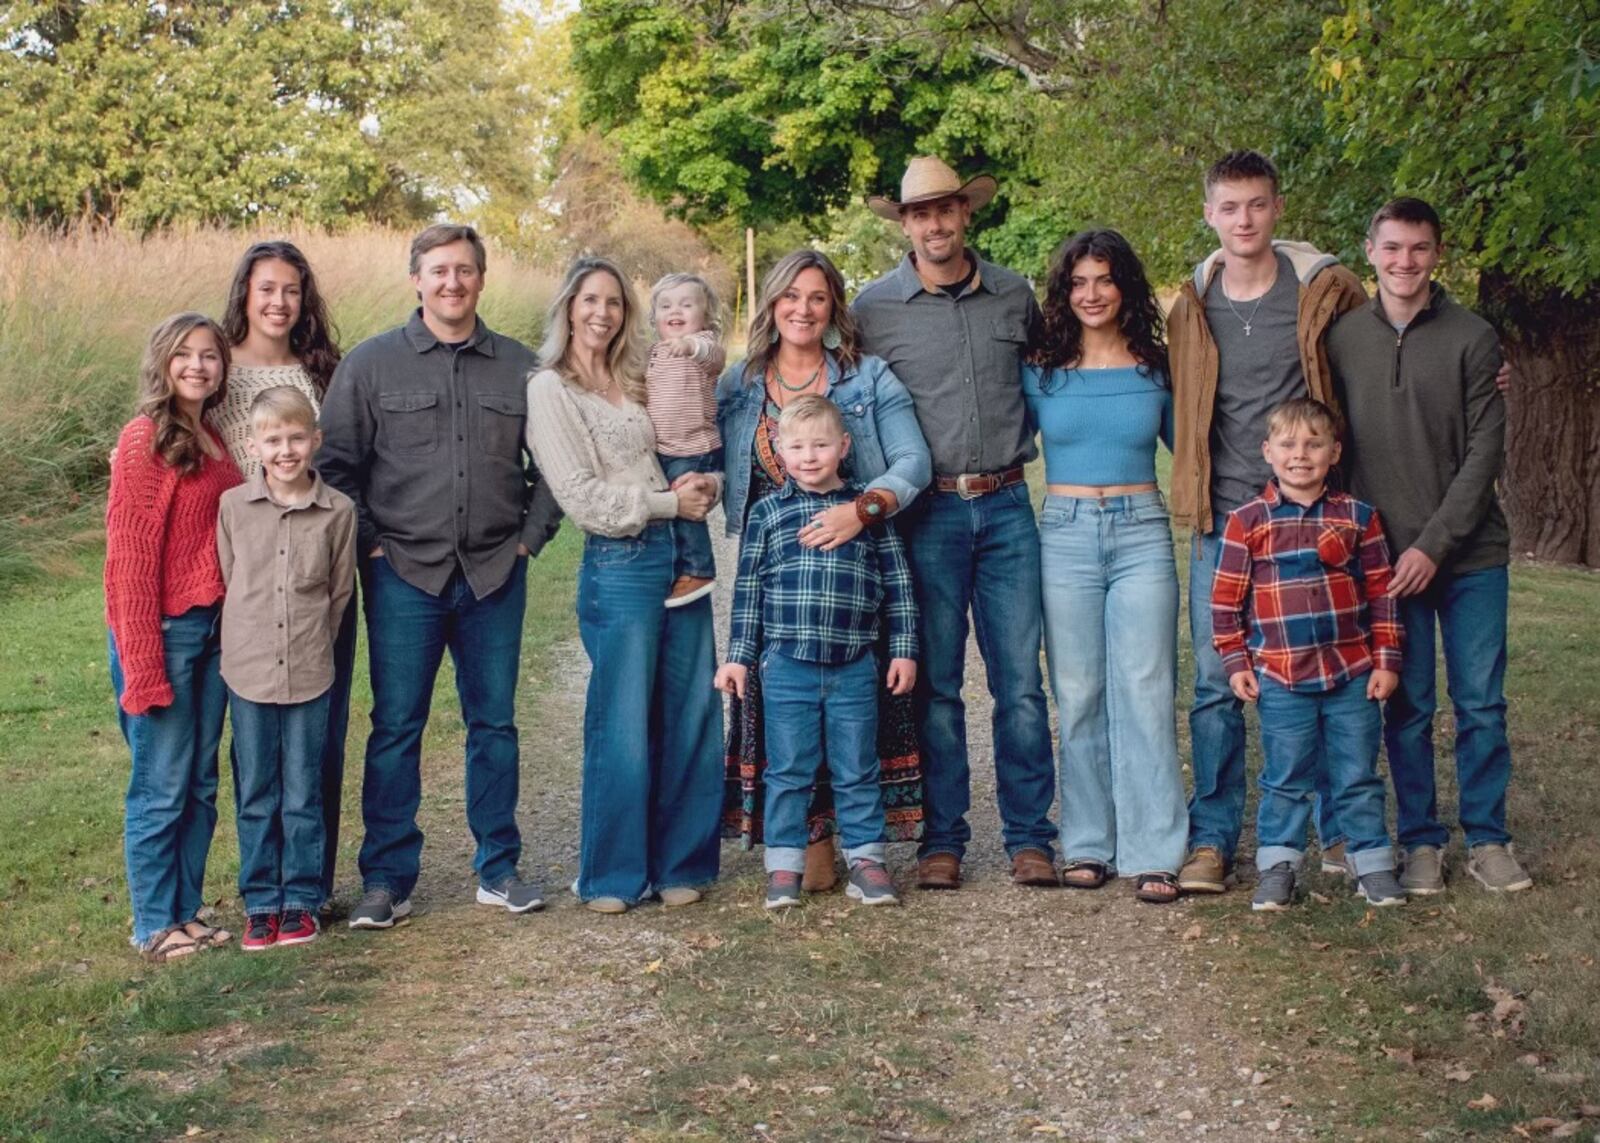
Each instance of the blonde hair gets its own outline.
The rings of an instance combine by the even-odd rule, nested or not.
[[[227,387],[226,378],[232,361],[227,340],[219,324],[198,312],[182,312],[166,319],[152,331],[141,362],[136,412],[154,421],[153,451],[166,464],[185,476],[197,472],[203,463],[204,451],[197,433],[187,420],[179,413],[170,378],[170,364],[187,337],[196,330],[206,330],[212,336],[220,356],[221,380],[217,388],[204,402],[202,412],[210,410],[224,399]]]
[[[783,408],[778,420],[778,428],[780,436],[791,426],[797,426],[822,421],[826,422],[843,437],[847,432],[842,413],[836,404],[826,397],[814,394],[806,394],[793,400]]]
[[[623,324],[606,350],[607,367],[627,397],[641,404],[646,401],[645,374],[647,354],[639,305],[628,279],[614,262],[597,256],[580,256],[569,266],[560,289],[549,309],[545,338],[538,353],[542,367],[555,370],[566,383],[582,388],[581,381],[569,358],[571,343],[571,308],[583,281],[592,274],[603,271],[618,283],[623,303]]]
[[[701,292],[706,310],[706,328],[720,339],[723,334],[724,313],[720,300],[708,281],[699,275],[686,272],[672,272],[661,277],[651,288],[649,304],[649,320],[654,325],[658,300],[663,292],[684,285],[696,285]]]
[[[1298,425],[1306,425],[1337,440],[1342,432],[1341,420],[1336,412],[1323,402],[1307,397],[1300,397],[1285,401],[1274,407],[1269,414],[1267,428],[1268,437]]]
[[[253,430],[264,425],[287,424],[298,425],[315,429],[317,425],[317,413],[310,399],[300,390],[291,386],[273,386],[258,393],[252,401],[249,410],[249,419]]]
[[[808,269],[818,269],[826,281],[831,300],[830,322],[839,336],[839,348],[832,351],[842,367],[854,366],[860,359],[859,337],[856,324],[845,302],[845,286],[842,276],[827,256],[811,249],[801,249],[786,256],[775,265],[764,280],[756,303],[748,341],[749,348],[745,373],[746,382],[752,384],[763,380],[777,347],[776,327],[773,314],[776,303],[801,273]]]

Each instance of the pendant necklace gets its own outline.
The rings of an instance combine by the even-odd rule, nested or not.
[[[1228,294],[1224,286],[1222,292],[1224,299],[1236,318],[1241,321],[1245,336],[1250,337],[1252,330],[1252,323],[1255,316],[1266,296],[1265,293],[1256,299],[1255,305],[1250,312],[1248,318],[1241,314]]]
[[[819,377],[822,370],[821,365],[803,382],[798,385],[793,385],[788,382],[774,364],[772,372],[782,390],[789,393],[801,393],[811,388]]]

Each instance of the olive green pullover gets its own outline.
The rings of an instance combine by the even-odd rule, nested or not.
[[[1494,490],[1503,465],[1506,418],[1504,401],[1494,382],[1501,360],[1496,333],[1486,321],[1450,299],[1444,288],[1434,282],[1428,305],[1398,332],[1376,298],[1341,318],[1328,333],[1326,344],[1337,395],[1350,427],[1342,466],[1355,496],[1378,507],[1394,557],[1414,546],[1447,572],[1457,574],[1505,564],[1509,559],[1509,530]]]

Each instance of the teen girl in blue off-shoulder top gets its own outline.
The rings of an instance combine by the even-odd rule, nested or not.
[[[1023,373],[1024,394],[1043,445],[1049,491],[1040,522],[1046,653],[1060,720],[1059,772],[1064,880],[1071,888],[1098,889],[1115,873],[1135,878],[1136,896],[1153,904],[1174,901],[1187,837],[1187,821],[1174,724],[1178,588],[1168,514],[1154,474],[1156,441],[1172,444],[1172,400],[1159,310],[1136,254],[1116,231],[1078,233],[1059,250],[1048,278],[1043,328]]]

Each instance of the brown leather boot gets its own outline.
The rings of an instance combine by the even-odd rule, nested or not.
[[[829,837],[808,844],[805,853],[805,867],[802,878],[802,890],[812,893],[826,892],[835,888],[838,879],[833,838]]]
[[[940,852],[918,859],[918,887],[923,889],[944,890],[957,890],[961,884],[960,867],[960,859],[954,854]]]
[[[1053,862],[1048,853],[1038,848],[1028,847],[1017,851],[1012,860],[1012,873],[1013,883],[1020,886],[1037,887],[1057,887],[1061,884]]]

